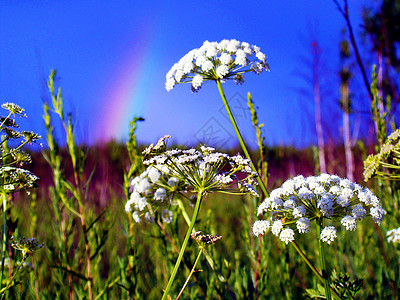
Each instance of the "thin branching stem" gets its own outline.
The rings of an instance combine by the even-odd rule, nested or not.
[[[24,254],[22,261],[18,263],[19,264],[16,271],[13,274],[11,278],[6,286],[0,290],[1,297],[0,299],[3,299],[5,297],[6,293],[6,291],[14,284],[12,284],[14,280],[20,271],[25,261],[26,257]]]
[[[198,215],[200,208],[204,195],[205,192],[201,189],[197,192],[197,199],[196,204],[191,221],[190,225],[188,229],[184,240],[177,260],[169,280],[166,288],[163,295],[162,300],[168,299],[167,298],[178,269],[189,240],[191,234]]]
[[[181,290],[176,298],[176,300],[178,300],[182,294],[188,283],[192,275],[194,274],[196,266],[204,250],[204,248],[201,248],[197,257],[193,265],[193,267],[190,272],[187,279],[186,280]]]
[[[344,0],[344,6],[342,7],[337,0],[333,0],[337,7],[340,13],[341,13],[345,20],[349,31],[350,39],[352,45],[356,56],[357,63],[360,69],[362,74],[365,87],[371,100],[372,101],[374,97],[373,96],[365,69],[359,51],[355,38],[352,26],[350,20],[350,18],[348,8],[348,1]]]

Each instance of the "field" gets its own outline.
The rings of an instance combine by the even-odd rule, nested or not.
[[[148,167],[142,163],[152,157],[144,154],[145,145],[138,147],[134,132],[141,123],[137,120],[132,121],[130,139],[126,145],[113,142],[92,147],[76,146],[69,121],[63,116],[61,94],[55,95],[50,75],[49,85],[54,100],[52,109],[44,108],[48,145],[40,152],[31,152],[32,162],[28,168],[40,178],[37,189],[31,189],[27,182],[15,183],[15,190],[3,190],[7,234],[3,238],[5,260],[2,282],[4,296],[13,299],[156,299],[161,297],[169,280],[189,225],[217,238],[190,239],[167,295],[176,295],[183,299],[301,299],[307,297],[325,297],[324,285],[326,281],[332,290],[331,298],[399,298],[399,249],[395,243],[388,243],[385,232],[398,226],[398,210],[399,196],[396,182],[382,179],[369,180],[368,186],[379,198],[382,206],[387,213],[381,224],[368,217],[358,224],[355,231],[337,227],[337,238],[324,247],[324,269],[320,264],[321,251],[316,227],[311,227],[307,235],[296,234],[296,241],[283,242],[269,231],[273,226],[263,230],[265,235],[254,235],[253,223],[258,219],[257,208],[262,198],[238,190],[240,177],[232,184],[214,186],[201,195],[203,202],[194,223],[190,219],[194,214],[196,198],[196,184],[176,185],[169,183],[173,190],[167,203],[148,200],[146,209],[152,214],[147,218],[139,210],[140,223],[131,213],[138,207],[125,204],[140,187],[131,181]],[[263,147],[261,134],[259,139],[262,152],[251,150],[251,156],[270,192],[279,186],[286,180],[299,174],[307,176],[319,173],[316,147],[301,149],[286,147]],[[363,185],[363,162],[374,147],[361,141],[354,149],[356,181]],[[343,144],[330,149],[336,156],[326,165],[330,173],[345,177],[346,170]],[[62,147],[53,139],[51,120],[58,117],[65,126],[66,146]],[[214,184],[216,174],[228,174],[220,156],[212,181],[208,184]],[[147,151],[159,156],[166,149],[163,141]],[[243,150],[239,147],[224,150],[230,158]],[[3,158],[14,151],[12,142],[3,149]],[[257,114],[250,104],[254,125],[257,130]],[[323,217],[328,223],[339,222],[335,216]],[[186,172],[195,172],[199,165],[191,163]],[[23,136],[22,144],[34,142],[35,138]],[[213,149],[203,150],[203,159],[212,153]],[[166,182],[157,180],[157,185],[167,189]],[[24,160],[14,154],[13,160],[20,163]],[[173,214],[165,216],[162,208],[166,208]],[[38,243],[27,240],[22,237],[34,237]],[[396,138],[386,140],[396,145]],[[231,170],[237,167],[231,160]],[[263,193],[252,179],[259,193]],[[359,196],[354,193],[352,202]],[[238,173],[250,172],[248,168]],[[285,209],[275,210],[285,214]],[[6,173],[4,183],[9,181]],[[23,189],[31,190],[28,195]],[[224,188],[228,193],[220,193]],[[10,244],[11,235],[15,237]]]
[[[287,146],[268,146],[256,103],[248,92],[247,104],[257,148],[249,149],[225,95],[226,81],[230,80],[241,86],[247,77],[270,71],[266,56],[259,47],[235,40],[223,40],[219,42],[205,42],[201,47],[190,51],[172,66],[166,77],[165,87],[167,91],[189,85],[192,92],[200,92],[204,83],[217,89],[237,139],[236,147],[218,150],[202,143],[190,149],[185,145],[171,145],[168,134],[150,145],[142,145],[135,135],[145,120],[135,117],[130,123],[129,139],[124,143],[112,141],[88,146],[76,142],[74,123],[70,113],[64,110],[65,102],[54,70],[49,73],[42,117],[46,135],[41,137],[18,126],[22,117],[38,118],[14,103],[3,103],[1,122],[1,225],[0,299],[272,299],[400,299],[400,229],[399,206],[400,132],[396,123],[396,108],[400,101],[382,80],[382,65],[373,67],[371,80],[365,76],[365,87],[370,108],[360,107],[366,120],[358,140],[352,142],[351,133],[354,107],[350,85],[349,42],[341,43],[340,99],[337,104],[341,119],[340,128],[328,128],[340,132],[340,141],[324,140],[318,83],[314,81],[314,113],[317,144],[302,148]],[[333,1],[346,18],[347,0],[343,8]],[[41,150],[34,150],[29,145],[43,143]]]

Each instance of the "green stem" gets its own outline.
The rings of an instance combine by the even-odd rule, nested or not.
[[[261,188],[265,196],[269,195],[265,186],[258,173],[257,169],[252,161],[252,160],[245,144],[241,134],[234,118],[226,98],[220,81],[219,79],[216,81],[218,88],[219,91],[227,112],[228,114],[237,136],[242,149],[246,157],[246,158],[250,160],[252,170],[257,174],[258,174],[257,179],[257,181]]]
[[[215,265],[212,258],[207,251],[205,253],[206,259],[208,263],[213,271],[216,271],[218,277],[221,282],[225,282],[226,280],[222,274],[221,275],[220,271],[215,268]],[[185,220],[188,226],[190,226],[190,219],[182,202],[178,197],[177,201],[178,205]],[[197,231],[196,230],[193,226],[193,231]]]
[[[3,299],[5,295],[5,293],[12,285],[12,283],[14,279],[20,271],[25,261],[26,257],[27,256],[23,256],[23,258],[19,265],[17,269],[14,273],[12,277],[6,286],[6,287],[1,289],[0,291],[1,297],[0,299]]]
[[[308,258],[304,252],[299,248],[298,244],[294,241],[292,241],[292,244],[295,248],[302,258],[314,273],[319,279],[322,283],[323,282],[323,278],[322,276],[312,263]]]
[[[324,278],[323,277],[308,258],[304,252],[303,252],[295,241],[292,241],[291,243],[302,258],[314,273],[318,278],[321,282],[324,282]],[[339,299],[340,299],[340,297],[336,290],[331,287],[330,288],[330,289],[335,296]]]
[[[201,248],[197,257],[189,275],[182,288],[180,292],[176,298],[175,300],[178,300],[186,287],[192,275],[195,271],[195,268],[204,250],[204,248]]]
[[[6,195],[2,193],[1,196],[3,199],[3,233],[2,252],[1,268],[0,277],[0,288],[2,288],[2,283],[4,268],[5,256],[7,240],[7,215],[6,217],[7,201],[6,203],[7,198]]]
[[[330,276],[327,269],[326,264],[324,249],[324,244],[320,237],[321,233],[321,228],[323,225],[323,221],[321,221],[317,220],[316,225],[317,223],[317,234],[319,246],[319,252],[321,268],[324,285],[325,291],[325,295],[327,299],[327,300],[331,300],[330,280]]]
[[[203,197],[204,196],[204,192],[205,191],[201,190],[197,192],[197,199],[191,222],[188,229],[184,240],[177,260],[169,280],[166,288],[163,295],[162,300],[166,299],[170,290],[178,269],[187,245],[191,234],[198,215]]]

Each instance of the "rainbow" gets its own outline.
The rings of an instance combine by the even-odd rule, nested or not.
[[[154,72],[155,64],[151,62],[154,61],[154,47],[152,47],[152,35],[147,32],[142,39],[138,40],[125,55],[121,55],[116,65],[115,70],[111,75],[109,80],[110,84],[103,92],[104,98],[100,101],[101,105],[101,110],[96,127],[96,141],[101,143],[113,139],[120,141],[127,137],[129,130],[129,122],[136,116],[142,116],[146,101],[152,92],[151,77]]]

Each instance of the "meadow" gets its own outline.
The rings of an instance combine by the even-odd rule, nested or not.
[[[166,78],[166,90],[190,86],[193,92],[199,92],[202,84],[216,84],[238,139],[237,148],[217,150],[202,144],[190,150],[183,145],[169,145],[167,135],[152,145],[139,145],[134,134],[144,120],[135,117],[130,124],[130,135],[126,145],[114,142],[91,147],[76,144],[71,116],[64,110],[61,89],[55,81],[56,72],[52,71],[48,79],[50,101],[44,104],[43,119],[47,134],[41,138],[31,132],[20,130],[16,125],[25,112],[17,104],[3,103],[2,132],[2,219],[1,299],[284,299],[324,298],[329,299],[398,299],[400,283],[400,240],[398,179],[400,135],[392,119],[385,118],[390,101],[383,107],[374,72],[372,85],[371,118],[376,126],[376,140],[373,144],[360,140],[351,150],[354,157],[354,179],[346,179],[349,164],[345,143],[323,148],[322,152],[331,154],[321,170],[321,148],[267,147],[253,100],[248,94],[248,106],[259,148],[248,149],[227,103],[223,87],[225,81],[232,80],[242,85],[246,76],[253,76],[269,70],[265,56],[258,47],[234,40],[224,40],[218,43],[205,42],[202,47],[189,52],[172,67]],[[43,143],[43,151],[28,154],[21,149],[28,143]],[[55,139],[54,126],[57,122],[63,126],[65,141]]]

